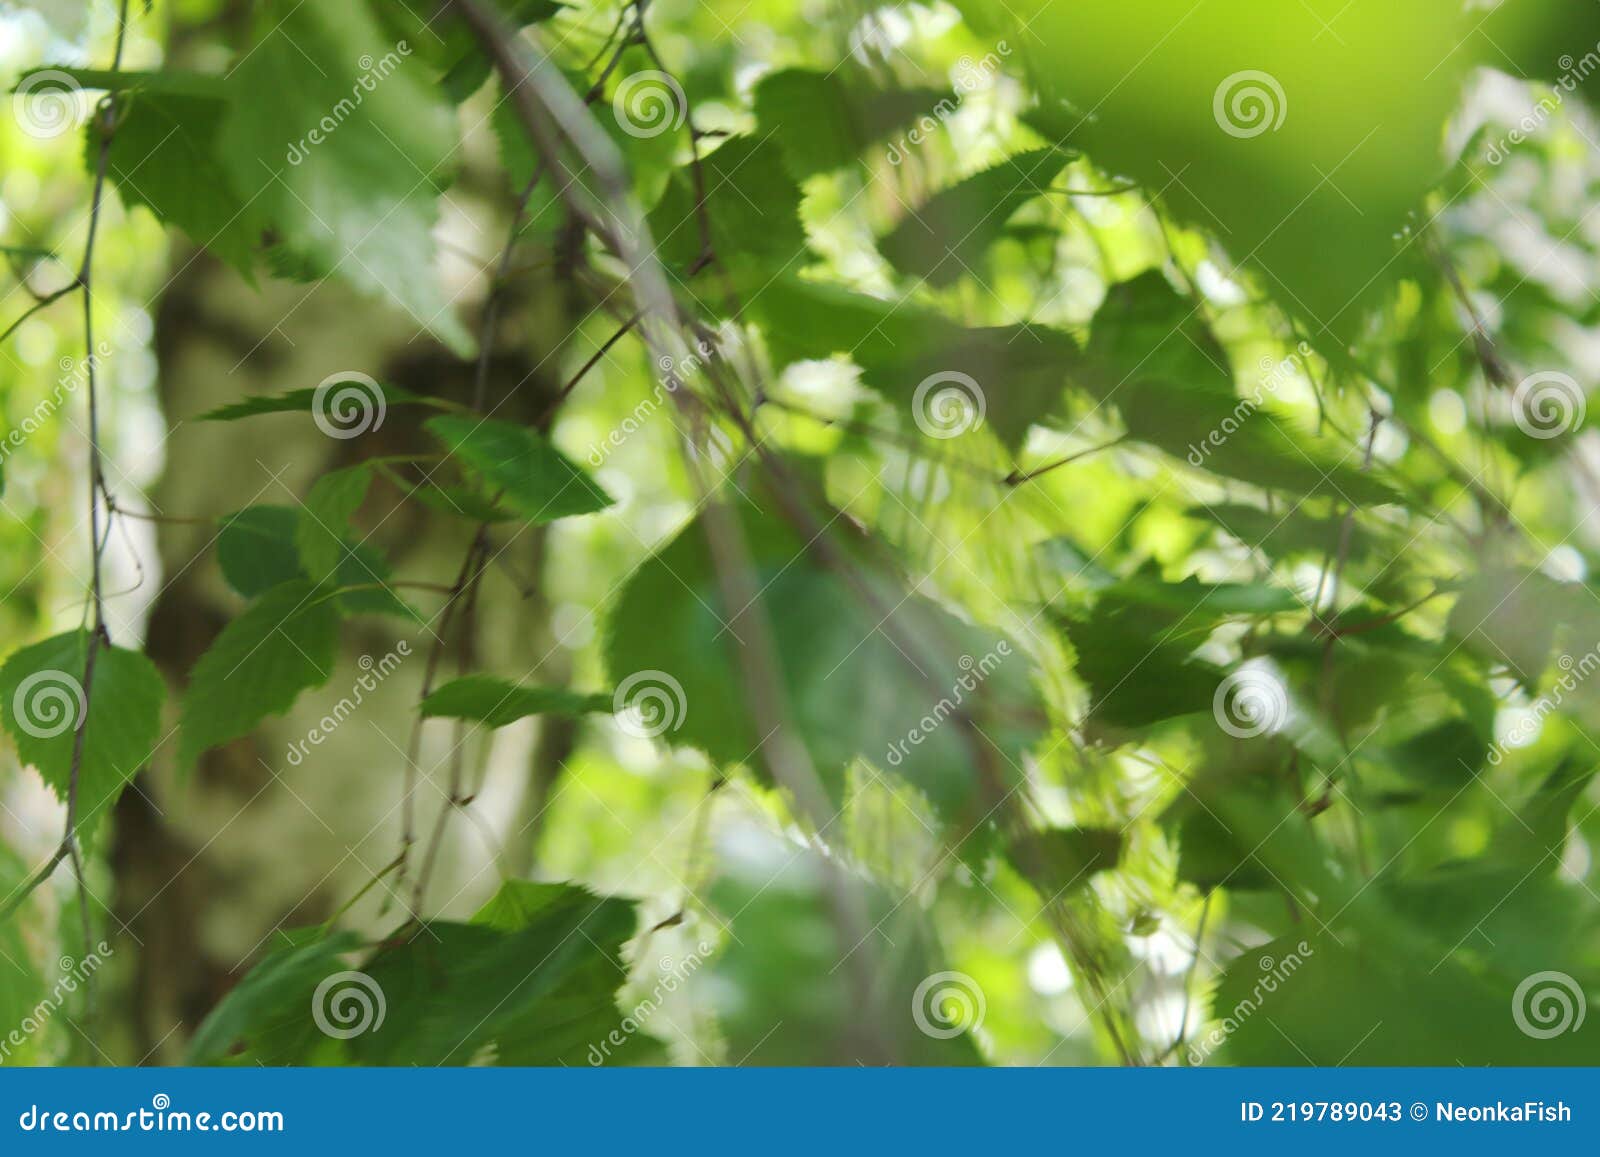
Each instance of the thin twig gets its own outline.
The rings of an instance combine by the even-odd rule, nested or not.
[[[31,317],[56,301],[83,288],[79,281],[75,280],[69,284],[43,296],[36,296],[32,304],[12,323],[0,332],[0,342],[4,342]]]
[[[110,643],[104,616],[102,562],[104,545],[100,530],[100,504],[103,497],[109,500],[101,451],[92,294],[93,259],[103,205],[110,145],[117,126],[115,93],[107,93],[97,110],[101,132],[84,252],[76,281],[82,292],[90,468],[90,512],[92,627],[87,642],[83,681],[83,709],[75,730],[69,769],[67,803],[63,847],[71,861],[78,884],[80,920],[85,956],[94,951],[88,887],[77,832],[81,771],[99,648]],[[121,0],[110,72],[119,71],[127,32],[129,0]],[[94,986],[85,977],[86,1034],[92,1041],[95,1016]]]
[[[1019,472],[1015,471],[1004,479],[1005,484],[1014,487],[1034,480],[1057,469],[1124,443],[1129,437],[1124,434],[1100,444],[1067,455],[1027,472]]]
[[[557,411],[586,376],[620,340],[632,330],[642,318],[642,311],[636,311],[612,334],[576,372],[562,388],[556,397],[539,419],[541,425],[548,423]]]

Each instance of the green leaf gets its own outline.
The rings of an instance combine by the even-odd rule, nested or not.
[[[1139,572],[1101,591],[1095,605],[1097,617],[1114,616],[1125,622],[1137,622],[1150,638],[1170,643],[1187,639],[1198,643],[1217,626],[1233,616],[1265,616],[1308,611],[1307,606],[1295,592],[1263,583],[1204,583],[1191,576],[1177,582],[1165,582],[1153,568]]]
[[[1229,358],[1204,318],[1199,304],[1181,297],[1161,273],[1152,270],[1110,287],[1094,317],[1086,353],[1089,367],[1085,375],[1097,396],[1109,397],[1123,384],[1136,378],[1159,378],[1227,398],[1230,404],[1237,401]]]
[[[434,920],[408,934],[402,943],[380,949],[362,968],[385,996],[389,1014],[380,1028],[349,1041],[353,1061],[360,1064],[467,1064],[492,1044],[497,1063],[512,1065],[584,1064],[591,1046],[623,1022],[614,997],[627,975],[620,951],[636,926],[633,903],[598,896],[577,885],[534,885],[513,881],[469,925]]]
[[[1572,812],[1597,774],[1594,762],[1581,750],[1565,757],[1513,815],[1503,818],[1493,839],[1491,856],[1497,862],[1532,873],[1551,875],[1560,864],[1572,829]]]
[[[1236,503],[1194,506],[1185,512],[1188,517],[1210,521],[1228,534],[1276,559],[1287,559],[1309,554],[1325,555],[1342,541],[1343,517],[1322,517],[1299,506],[1279,512]],[[1347,559],[1362,559],[1377,549],[1398,545],[1385,527],[1372,525],[1371,520],[1352,520],[1348,537]]]
[[[331,674],[338,647],[339,611],[332,601],[319,597],[311,582],[296,580],[272,588],[222,631],[193,667],[183,705],[179,754],[179,768],[189,769],[206,750],[249,733],[266,717],[285,713],[303,690],[324,685]]]
[[[1225,1043],[1214,1059],[1227,1065],[1334,1066],[1570,1065],[1587,1063],[1600,1039],[1592,1017],[1565,1033],[1539,1040],[1517,1028],[1530,1009],[1513,1003],[1524,975],[1470,970],[1457,959],[1450,943],[1369,932],[1364,938],[1341,928],[1337,936],[1291,935],[1242,954],[1227,968],[1213,1000],[1214,1015],[1232,1022],[1232,1031],[1216,1034]]]
[[[1489,742],[1470,721],[1460,718],[1451,718],[1437,722],[1387,749],[1381,762],[1407,779],[1424,787],[1453,792],[1458,791],[1481,771],[1489,753]]]
[[[1535,686],[1549,661],[1554,644],[1558,619],[1550,612],[1565,602],[1562,586],[1538,571],[1514,569],[1493,565],[1468,580],[1448,617],[1448,631],[1487,661],[1505,665],[1514,676],[1530,687]]]
[[[303,569],[310,578],[320,583],[336,573],[344,561],[351,556],[347,544],[351,520],[365,499],[372,479],[372,468],[365,463],[324,474],[313,485],[300,511],[295,531],[295,541]]]
[[[983,1062],[970,1030],[981,1020],[988,999],[974,977],[949,970],[927,914],[910,898],[890,894],[841,864],[786,841],[749,832],[735,856],[728,856],[710,892],[711,905],[730,920],[732,935],[716,964],[716,985],[710,989],[730,1057],[744,1065],[971,1065]],[[840,915],[854,911],[860,930]]]
[[[731,138],[702,159],[705,205],[704,218],[710,229],[710,242],[719,259],[726,263],[742,258],[759,259],[781,269],[805,249],[805,235],[799,219],[800,190],[784,166],[783,155],[775,141],[744,136]],[[702,254],[701,216],[696,210],[698,192],[692,172],[687,165],[673,172],[659,202],[646,217],[661,262],[683,270],[694,268]]]
[[[226,90],[221,77],[205,74],[172,70],[149,71],[96,69],[50,65],[24,71],[13,91],[23,89],[32,78],[41,73],[63,73],[85,90],[121,93],[151,91],[225,99]]]
[[[897,270],[943,288],[981,267],[988,247],[1001,235],[1008,219],[1029,201],[1045,192],[1069,158],[1052,148],[1020,154],[948,187],[911,211],[894,230],[879,240],[879,249]]]
[[[249,277],[268,222],[260,202],[238,195],[218,157],[222,130],[229,106],[219,78],[161,72],[143,75],[137,82],[122,82],[123,95],[117,105],[118,118],[105,169],[127,206],[146,206],[163,224],[182,229],[194,243],[209,250]],[[88,136],[89,168],[97,166],[100,146],[99,122],[91,118]]]
[[[76,630],[15,651],[0,669],[0,715],[23,763],[33,766],[60,800],[68,799],[76,729],[87,711],[79,773],[77,827],[86,838],[97,830],[126,785],[151,758],[161,736],[161,710],[166,687],[154,664],[141,653],[103,644],[97,649],[92,688],[83,684],[90,634]]]
[[[194,421],[233,421],[261,414],[294,412],[305,413],[316,413],[318,388],[308,387],[273,395],[260,394],[240,402],[230,403],[198,415]],[[396,385],[378,383],[377,388],[382,398],[383,406],[421,405],[444,409],[450,407],[447,402],[414,394]]]
[[[337,273],[362,291],[393,301],[460,353],[471,346],[434,267],[433,228],[437,220],[436,197],[450,179],[458,141],[451,105],[418,67],[399,53],[362,4],[295,4],[262,10],[256,39],[227,77],[231,105],[220,132],[219,159],[237,193],[257,200],[278,231],[285,260],[317,275]]]
[[[201,1024],[191,1039],[185,1061],[189,1065],[212,1065],[223,1063],[278,1065],[303,1062],[311,1048],[323,1038],[312,1016],[314,994],[326,979],[346,970],[340,957],[358,948],[361,940],[351,931],[326,935],[322,928],[304,928],[275,934],[276,946],[221,1000]]]
[[[1400,269],[1396,251],[1416,244],[1407,224],[1440,172],[1442,128],[1457,105],[1461,84],[1474,64],[1498,62],[1471,33],[1486,15],[1455,0],[1422,0],[1402,7],[1371,4],[1340,14],[1337,42],[1325,31],[1334,11],[1306,4],[1264,10],[1256,0],[1229,0],[1196,8],[1185,0],[1136,0],[1117,6],[1026,0],[995,7],[978,0],[960,0],[959,7],[978,28],[1019,45],[1016,59],[1056,123],[1051,139],[1085,151],[1104,171],[1127,175],[1158,194],[1170,211],[1214,233],[1235,259],[1248,262],[1280,304],[1303,317],[1311,331],[1353,340],[1368,306],[1376,302]]]
[[[408,497],[435,511],[470,522],[498,522],[514,520],[514,514],[494,504],[474,487],[462,485],[440,484],[431,479],[410,479],[389,468],[384,464],[379,464],[378,470]]]
[[[1163,379],[1141,378],[1122,386],[1115,398],[1131,437],[1159,448],[1197,468],[1270,489],[1280,489],[1307,496],[1327,496],[1362,507],[1397,502],[1395,491],[1363,468],[1359,449],[1338,450],[1299,429],[1295,421],[1249,399],[1231,399]]]
[[[847,356],[862,368],[862,383],[888,399],[920,429],[962,428],[962,432],[988,426],[1010,450],[1020,449],[1029,428],[1054,410],[1084,357],[1070,336],[1039,326],[965,327],[912,301],[878,299],[820,283],[784,275],[756,287],[746,307],[758,319],[775,362]],[[937,399],[943,388],[954,388],[964,398],[954,428],[942,421]]]
[[[464,102],[478,90],[490,74],[491,64],[465,22],[457,19],[441,19],[438,7],[430,0],[399,0],[376,5],[377,15],[387,31],[396,39],[406,55],[419,54],[434,72],[438,86],[457,104]],[[552,0],[491,0],[491,6],[498,9],[500,17],[513,28],[518,29],[546,21],[562,10],[562,5]]]
[[[1297,806],[1299,801],[1279,776],[1261,773],[1260,769],[1242,765],[1225,771],[1202,769],[1159,818],[1178,846],[1178,877],[1206,891],[1223,885],[1235,892],[1294,886],[1311,889],[1317,877],[1313,869],[1285,874],[1274,854],[1284,842],[1294,844],[1308,866],[1313,861],[1315,840]]]
[[[245,598],[252,598],[287,581],[310,578],[301,564],[297,537],[302,524],[302,512],[288,506],[256,505],[222,518],[217,543],[219,565],[229,586]],[[387,585],[392,572],[386,560],[371,546],[345,539],[340,547],[337,569],[323,587],[354,588],[341,591],[335,601],[348,614],[390,614],[420,622],[420,616]]]
[[[509,193],[514,198],[522,198],[539,170],[539,159],[518,112],[516,101],[505,98],[497,86],[495,93],[495,103],[489,119],[496,142]],[[523,210],[522,235],[553,234],[569,219],[559,189],[553,182],[541,180],[528,195]],[[578,89],[584,87],[581,78],[570,78]],[[595,110],[597,117],[603,117],[601,110]],[[629,154],[635,164],[638,159]]]
[[[796,68],[767,73],[755,86],[753,102],[759,137],[772,139],[781,146],[789,171],[798,180],[853,164],[871,146],[921,116],[937,117],[957,103],[950,93],[932,89],[882,89],[875,78],[863,68],[848,65],[827,72]],[[896,164],[904,141],[890,146],[889,157]]]
[[[803,359],[824,359],[836,354],[847,356],[862,366],[901,362],[930,343],[940,343],[958,323],[914,301],[884,299],[848,290],[836,285],[789,274],[753,280],[745,286],[748,310],[759,322],[775,361],[782,363]]]
[[[424,427],[444,444],[448,451],[483,480],[488,488],[503,491],[497,501],[535,524],[600,511],[614,502],[584,471],[543,438],[527,428],[502,421],[468,416],[447,415],[429,419]]]
[[[1409,920],[1440,944],[1439,955],[1451,944],[1474,966],[1494,969],[1519,978],[1549,969],[1553,962],[1579,961],[1600,929],[1595,906],[1553,872],[1530,871],[1523,864],[1492,859],[1455,862],[1399,879],[1383,879],[1381,892],[1400,918]]]
[[[775,514],[779,499],[756,496],[729,509],[743,532],[759,599],[730,611],[711,556],[703,517],[636,569],[619,597],[607,628],[604,657],[622,705],[644,711],[643,727],[666,740],[698,747],[720,763],[752,762],[761,742],[748,710],[746,660],[739,655],[759,614],[773,631],[788,706],[798,734],[824,787],[838,794],[846,764],[860,755],[917,787],[947,820],[966,820],[962,833],[981,829],[986,808],[978,807],[980,764],[987,758],[997,779],[1008,782],[1044,721],[1025,655],[1004,635],[960,621],[871,560],[846,538],[842,544],[862,571],[871,599],[809,552],[806,539]],[[815,502],[817,525],[838,525],[840,517]]]
[[[1121,731],[1145,727],[1164,720],[1210,710],[1222,674],[1211,665],[1192,658],[1191,652],[1218,626],[1233,617],[1303,612],[1306,608],[1293,592],[1262,584],[1208,584],[1190,578],[1172,584],[1149,569],[1103,587],[1091,611],[1068,618],[1062,623],[1076,655],[1075,673],[1090,687],[1091,701],[1086,727],[1097,740],[1122,739]]]
[[[243,509],[220,520],[216,547],[220,569],[230,587],[245,598],[252,598],[282,583],[305,576],[298,560],[294,540],[298,517],[294,509],[286,506],[258,505]]]
[[[424,700],[420,709],[423,717],[444,717],[481,721],[494,728],[502,727],[530,715],[545,714],[577,715],[589,713],[611,713],[613,696],[606,694],[585,694],[557,688],[520,686],[505,680],[485,675],[468,675],[441,686]]]
[[[1210,665],[1191,657],[1194,640],[1183,641],[1183,635],[1169,628],[1148,630],[1141,612],[1130,609],[1115,614],[1111,609],[1064,621],[1063,626],[1075,653],[1075,673],[1089,688],[1090,704],[1084,727],[1098,742],[1124,739],[1120,732],[1211,709],[1222,672]]]
[[[1057,897],[1085,886],[1093,874],[1116,868],[1121,857],[1124,843],[1123,833],[1115,828],[1091,827],[1069,827],[1030,832],[1012,841],[1007,850],[1008,857],[1026,878],[1044,888],[1046,896]]]

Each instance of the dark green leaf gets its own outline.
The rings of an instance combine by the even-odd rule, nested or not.
[[[199,415],[195,421],[230,421],[261,414],[291,412],[316,413],[318,388],[308,387],[274,395],[257,395],[240,402],[231,403]],[[422,405],[445,408],[447,403],[413,394],[395,385],[377,384],[385,408],[392,405]]]
[[[773,139],[781,146],[790,172],[799,180],[854,163],[868,148],[920,117],[939,118],[960,102],[949,93],[931,89],[882,89],[866,70],[848,66],[828,71],[786,69],[766,74],[756,85],[753,101],[759,137]],[[897,163],[909,146],[899,141],[888,146],[891,163]]]
[[[185,1062],[194,1066],[224,1063],[278,1065],[306,1061],[308,1052],[324,1037],[313,1018],[314,997],[321,983],[347,969],[340,957],[358,948],[361,940],[351,931],[328,935],[318,927],[276,933],[274,948],[229,992],[200,1025],[190,1043]]]
[[[491,489],[500,492],[498,501],[535,524],[599,511],[613,504],[613,500],[579,467],[547,441],[529,429],[499,420],[450,415],[428,419],[426,428]]]
[[[219,566],[230,587],[245,598],[252,598],[277,585],[305,576],[299,562],[294,540],[298,519],[297,511],[287,506],[256,505],[222,518],[216,546]]]
[[[300,511],[295,531],[295,540],[302,567],[308,576],[320,583],[335,573],[350,555],[347,544],[351,520],[365,499],[372,479],[372,469],[363,463],[323,475],[312,487]]]
[[[1045,192],[1069,158],[1054,149],[1022,153],[941,191],[926,202],[912,209],[901,223],[878,243],[885,257],[901,272],[928,280],[932,285],[945,286],[981,268],[986,249],[1000,236],[1008,219],[1029,201]]]
[[[468,675],[441,686],[423,701],[420,711],[424,717],[445,717],[481,721],[496,729],[528,716],[549,713],[567,715],[612,712],[612,696],[605,694],[585,694],[557,688],[522,686],[487,675]]]
[[[1026,878],[1044,888],[1046,896],[1057,897],[1087,885],[1092,874],[1115,868],[1121,858],[1124,842],[1123,833],[1114,828],[1092,827],[1070,827],[1031,832],[1013,841],[1007,849],[1008,857]]]
[[[179,767],[189,769],[204,751],[248,733],[265,718],[285,713],[303,690],[323,685],[331,674],[338,643],[339,613],[333,601],[319,597],[311,583],[298,579],[270,589],[224,629],[193,667],[184,701],[179,749]]]
[[[992,758],[992,773],[1008,781],[1043,721],[1026,658],[1005,636],[959,621],[934,603],[908,591],[899,578],[859,558],[876,594],[871,603],[806,548],[807,540],[779,519],[741,501],[734,512],[745,535],[760,599],[731,613],[717,579],[702,518],[635,570],[611,615],[605,646],[607,666],[624,706],[636,705],[635,696],[661,695],[647,728],[664,739],[699,747],[721,763],[752,760],[760,742],[747,708],[745,664],[739,653],[753,615],[765,616],[775,636],[789,708],[822,783],[838,792],[845,764],[859,755],[898,774],[925,794],[947,818],[979,821],[985,809],[977,808],[980,764]],[[819,505],[818,525],[838,522]]]
[[[686,167],[675,171],[655,208],[648,214],[647,222],[661,261],[684,271],[695,267],[703,253],[702,221],[709,225],[711,247],[724,263],[743,258],[761,258],[781,269],[803,251],[806,239],[798,216],[800,192],[784,166],[782,153],[775,141],[737,136],[704,157],[702,164],[705,205],[704,215],[697,212],[698,191],[692,172]]]

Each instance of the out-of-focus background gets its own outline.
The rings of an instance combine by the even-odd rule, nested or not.
[[[1587,384],[1600,368],[1597,118],[1581,94],[1600,80],[1560,85],[1598,50],[1582,19],[1541,34],[1559,53],[1531,80],[1476,46],[1426,70],[1430,34],[1404,12],[1282,19],[1259,45],[1287,76],[1288,119],[1329,117],[1327,156],[1266,136],[1258,168],[1242,173],[1189,139],[1214,108],[1161,109],[1213,86],[1194,44],[1118,85],[1165,6],[756,0],[744,5],[652,0],[647,16],[654,46],[687,90],[706,149],[731,133],[770,133],[753,96],[780,69],[847,70],[927,104],[844,167],[800,174],[812,274],[879,298],[905,292],[924,242],[877,243],[935,192],[1007,158],[1106,91],[1100,120],[1038,198],[985,239],[972,268],[915,282],[926,300],[976,326],[1033,325],[1083,342],[1114,286],[1185,276],[1246,394],[1263,383],[1297,421],[1361,430],[1369,395],[1354,385],[1327,412],[1312,370],[1280,360],[1294,348],[1260,294],[1321,319],[1316,365],[1361,378],[1324,351],[1365,341],[1406,385],[1406,432],[1389,422],[1365,445],[1368,460],[1402,473],[1432,446],[1515,506],[1543,557],[1522,559],[1556,582],[1587,587],[1600,547],[1600,445],[1579,429],[1558,460],[1525,462],[1478,434],[1506,393],[1484,377],[1479,325],[1514,382],[1546,366]],[[1047,605],[1071,618],[1116,580],[1273,581],[1317,607],[1329,579],[1324,551],[1260,550],[1195,519],[1194,506],[1252,502],[1248,484],[1182,484],[1183,449],[1129,442],[1018,487],[993,482],[1121,433],[1087,403],[1003,435],[1002,398],[982,436],[917,444],[911,423],[838,356],[772,366],[789,411],[766,409],[776,444],[821,464],[829,498],[889,543],[927,592],[1020,640],[1051,720],[1023,768],[1044,822],[1118,831],[1121,847],[1074,916],[1105,986],[1086,991],[1036,893],[1006,864],[951,857],[923,799],[863,760],[844,773],[848,807],[826,843],[926,926],[972,998],[957,1020],[991,1062],[1069,1064],[1111,1060],[1102,1004],[1142,1058],[1176,1064],[1227,1010],[1212,994],[1229,963],[1318,920],[1272,894],[1214,891],[1183,869],[1168,815],[1201,744],[1168,731],[1109,747],[1082,730],[1092,680]],[[451,811],[425,898],[429,913],[466,920],[508,879],[569,880],[641,902],[619,1009],[651,998],[647,1032],[676,1064],[840,1060],[807,1049],[805,1016],[825,1023],[852,1005],[830,985],[838,953],[816,955],[814,852],[781,793],[692,749],[632,734],[607,716],[536,715],[494,730],[434,721],[421,730],[418,828]],[[195,663],[244,604],[213,559],[221,517],[254,505],[298,507],[317,477],[362,458],[427,452],[416,416],[401,406],[360,443],[327,437],[301,413],[199,422],[216,407],[357,372],[416,394],[467,400],[476,365],[397,306],[336,279],[297,281],[260,264],[252,277],[108,193],[94,263],[102,449],[118,504],[103,561],[110,638],[148,653],[169,686],[166,731]],[[438,596],[414,591],[425,620],[352,618],[329,681],[184,772],[167,741],[122,795],[88,855],[88,883],[111,954],[98,978],[98,1034],[88,1043],[65,1015],[36,1026],[6,1060],[178,1063],[201,1022],[285,930],[336,920],[374,940],[406,916],[384,873],[399,847],[405,769]],[[603,640],[629,574],[691,518],[698,498],[656,356],[630,337],[608,348],[561,408],[549,436],[616,500],[604,513],[508,531],[480,590],[467,668],[539,685],[610,690]],[[83,330],[76,303],[31,315],[0,348],[0,422],[8,431],[0,509],[0,648],[7,652],[83,622],[89,561]],[[1390,855],[1418,870],[1476,856],[1503,838],[1504,804],[1542,781],[1540,687],[1498,674],[1477,683],[1495,743],[1514,733],[1513,759],[1483,770],[1490,790],[1393,806],[1334,802],[1344,860],[1381,877]],[[62,127],[0,115],[0,325],[72,277],[88,226],[84,138],[97,95],[85,89],[54,111]],[[498,417],[532,427],[617,327],[566,278],[559,202],[542,192],[511,264],[487,372]],[[477,332],[515,203],[493,83],[461,103],[455,177],[440,195],[431,283],[463,332]],[[1379,617],[1428,593],[1404,568],[1459,583],[1505,541],[1485,533],[1449,539],[1473,489],[1423,466],[1417,484],[1438,507],[1372,524],[1409,550],[1355,546],[1346,577]],[[221,0],[140,0],[126,41],[125,69],[227,70],[265,6]],[[0,1030],[28,1018],[62,958],[79,956],[75,886],[63,869],[0,932]],[[0,79],[8,88],[40,66],[103,67],[116,27],[111,2],[0,3]],[[398,576],[448,585],[473,529],[375,488],[358,521]],[[8,745],[0,749],[0,857],[8,890],[56,849],[64,807]],[[574,0],[539,32],[574,77],[604,52],[619,6]],[[1365,254],[1423,223],[1450,273],[1401,271],[1368,290]],[[669,134],[632,141],[631,180],[646,206],[684,163],[684,140]],[[1566,891],[1592,898],[1593,793],[1586,779],[1558,869]],[[1263,222],[1310,167],[1313,204],[1283,230]],[[736,470],[746,451],[727,430],[702,443],[714,477]],[[1385,122],[1381,151],[1345,154],[1348,123]],[[913,947],[889,922],[876,966],[892,971]],[[1420,609],[1419,639],[1444,635],[1448,601]],[[1593,966],[1592,917],[1558,913]],[[1336,68],[1346,108],[1302,94]],[[1239,644],[1225,631],[1201,654],[1225,663]],[[1355,698],[1376,674],[1353,666],[1341,687]],[[1140,150],[1181,159],[1163,181]],[[1348,44],[1388,46],[1351,70]],[[1386,740],[1377,762],[1393,769],[1406,745]],[[1454,300],[1446,278],[1460,278],[1476,317]],[[458,772],[471,790],[460,807],[447,794]],[[1414,708],[1410,686],[1377,688]],[[359,707],[325,725],[359,686]]]

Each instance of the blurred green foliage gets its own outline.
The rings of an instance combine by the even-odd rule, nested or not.
[[[103,879],[98,824],[142,768],[165,772],[162,807],[191,808],[186,770],[254,734],[325,683],[358,630],[430,646],[420,715],[454,731],[437,831],[476,818],[471,758],[550,777],[535,823],[501,825],[544,882],[504,879],[494,897],[429,893],[439,837],[388,817],[397,859],[369,882],[390,901],[289,932],[261,912],[259,962],[184,1030],[194,1063],[933,1063],[1568,1064],[1600,1056],[1581,1008],[1600,987],[1597,758],[1600,458],[1584,413],[1597,366],[1594,93],[1600,32],[1593,5],[1348,0],[892,5],[757,0],[735,17],[689,1],[467,4],[521,39],[491,59],[462,16],[407,4],[135,6],[123,67],[106,69],[117,13],[100,3],[80,27],[0,14],[0,67],[20,88],[0,127],[7,320],[59,290],[8,337],[0,363],[5,420],[1,712],[9,735],[0,867],[0,1032],[43,999],[84,915],[66,872],[30,892],[76,780],[86,856]],[[107,648],[82,628],[91,570],[130,566],[89,541],[85,350],[73,286],[102,148],[108,192],[93,249],[93,314],[111,346],[95,382],[114,525],[162,468],[148,430],[190,421],[314,423],[342,455],[295,499],[175,514],[207,527],[232,616],[172,689],[136,649],[143,613],[110,602]],[[418,391],[371,380],[352,432],[308,381],[247,398],[219,380],[201,413],[156,413],[152,344],[169,240],[209,251],[230,287],[341,279],[465,375]],[[77,671],[99,655],[72,728],[41,738],[20,693],[31,675]],[[468,547],[459,573],[400,574],[398,511]],[[338,973],[360,974],[374,1016],[348,1036],[307,1015]],[[383,735],[370,748],[385,802],[413,790],[415,741]],[[506,581],[548,610],[548,649],[477,592]],[[531,772],[514,743],[567,726],[575,738],[551,770]],[[67,87],[72,133],[40,128],[44,74]],[[508,258],[445,277],[450,245],[489,250],[509,228]],[[503,547],[538,533],[539,574],[500,574]],[[67,1057],[65,1024],[43,1023],[15,1057]],[[514,349],[559,384],[542,398],[494,359]],[[472,670],[476,643],[511,643],[515,666]],[[565,648],[571,678],[550,686],[541,651]],[[565,317],[555,340],[528,319]]]

